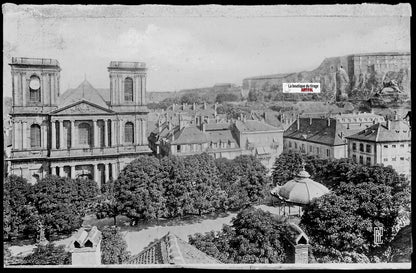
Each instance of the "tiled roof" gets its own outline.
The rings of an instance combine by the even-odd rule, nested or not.
[[[142,251],[127,261],[127,264],[211,264],[220,263],[219,261],[204,253],[188,243],[184,241],[177,236],[171,233],[169,233],[157,240],[147,247]]]
[[[85,79],[77,88],[73,89],[69,89],[58,98],[58,104],[59,108],[69,105],[82,100],[83,99],[90,102],[108,109],[108,106],[104,99],[94,87]]]
[[[205,125],[205,130],[207,131],[222,130],[226,130],[230,128],[230,124],[228,123],[209,123]]]
[[[355,134],[349,136],[348,138],[359,140],[369,141],[374,142],[380,142],[403,141],[411,141],[411,132],[408,124],[403,121],[396,120],[394,121],[389,121],[385,122],[376,124],[370,127]],[[390,123],[390,129],[388,129],[388,122]]]
[[[232,134],[231,130],[222,130],[220,131],[207,131],[205,132],[208,141],[213,141],[211,142],[217,143],[220,141],[228,143],[228,141],[235,143],[236,147],[238,147],[237,141],[234,138]]]
[[[208,142],[207,138],[205,134],[205,133],[200,130],[195,126],[188,126],[190,127],[185,127],[180,130],[175,131],[174,140],[171,144],[187,144],[200,143],[204,143]]]
[[[330,123],[328,126],[328,119],[314,118],[299,118],[300,124],[300,128],[301,129],[297,130],[297,120],[284,132],[284,137],[288,138],[304,140],[312,142],[319,143],[326,145],[344,145],[345,143],[343,137],[350,135],[356,132],[358,132],[353,129],[348,129],[342,124],[335,119],[330,118]]]
[[[240,132],[248,132],[265,131],[269,131],[282,130],[284,129],[280,129],[260,121],[254,120],[248,120],[244,121],[238,120],[235,123],[235,124],[237,128]]]

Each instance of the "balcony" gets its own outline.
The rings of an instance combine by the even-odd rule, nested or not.
[[[26,158],[38,158],[47,157],[47,150],[45,149],[34,150],[32,149],[28,149],[26,150],[13,150],[12,149],[10,158],[13,159],[17,159],[17,158],[21,159]]]
[[[140,153],[151,152],[151,150],[146,146],[128,145],[130,146],[107,147],[100,147],[96,148],[92,147],[88,148],[75,148],[59,150],[51,150],[50,157],[54,158],[59,157],[72,157],[95,156],[105,156],[122,154],[129,153]]]
[[[53,59],[35,58],[16,57],[12,57],[12,64],[29,65],[41,65],[54,66],[58,66],[59,68],[59,63],[57,60]]]

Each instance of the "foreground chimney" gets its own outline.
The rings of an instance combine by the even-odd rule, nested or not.
[[[91,228],[89,227],[83,227],[79,229],[74,239],[71,243],[70,247],[72,254],[72,265],[79,266],[90,266],[101,265],[101,249],[100,251],[102,235],[100,230],[95,226]]]
[[[307,235],[303,231],[300,227],[293,223],[290,223],[288,233],[291,234],[286,234],[285,238],[289,243],[289,249],[287,250],[289,254],[289,262],[297,264],[307,264],[308,262],[309,239]]]

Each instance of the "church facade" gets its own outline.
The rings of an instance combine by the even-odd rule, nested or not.
[[[100,187],[110,179],[116,179],[122,168],[139,155],[151,152],[148,146],[146,133],[148,110],[146,106],[146,64],[139,62],[122,62],[112,61],[108,68],[110,89],[109,100],[105,100],[95,88],[86,80],[76,88],[60,94],[60,66],[58,60],[13,57],[11,63],[12,84],[13,98],[11,115],[12,123],[12,148],[10,158],[10,173],[24,177],[33,183],[49,174],[73,178],[89,178],[95,180]]]

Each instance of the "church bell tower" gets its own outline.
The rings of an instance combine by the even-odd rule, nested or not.
[[[147,72],[146,64],[142,62],[131,62],[111,61],[108,68],[110,80],[110,98],[111,108],[117,112],[134,111],[146,105],[146,70]]]

